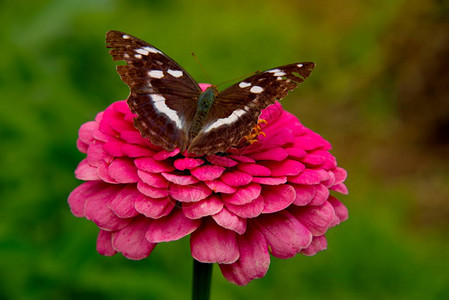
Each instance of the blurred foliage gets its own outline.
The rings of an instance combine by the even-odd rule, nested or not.
[[[174,58],[202,83],[207,79],[190,55],[193,50],[216,83],[275,66],[296,61],[315,61],[317,67],[310,78],[283,102],[285,107],[296,114],[305,125],[320,133],[333,144],[338,163],[348,170],[350,195],[338,197],[349,207],[350,219],[328,233],[329,249],[312,257],[298,256],[287,261],[273,259],[267,276],[241,288],[228,283],[215,266],[211,299],[449,299],[449,253],[447,235],[449,224],[449,158],[449,32],[448,1],[361,0],[337,1],[226,1],[134,0],[130,1],[4,0],[0,2],[0,92],[0,200],[0,299],[190,299],[191,261],[187,239],[159,245],[149,258],[138,262],[125,259],[121,255],[102,257],[95,252],[96,225],[71,215],[66,200],[70,191],[80,183],[73,178],[73,171],[83,156],[76,149],[77,128],[112,102],[127,97],[128,89],[120,80],[104,44],[104,34],[111,28],[128,32],[152,43]]]

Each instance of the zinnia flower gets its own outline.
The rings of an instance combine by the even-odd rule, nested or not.
[[[81,125],[77,148],[88,156],[80,162],[75,172],[77,178],[85,181],[70,194],[68,201],[74,215],[92,220],[100,229],[97,241],[97,250],[100,254],[110,256],[119,252],[127,258],[137,260],[148,257],[158,243],[177,240],[190,234],[191,255],[199,262],[218,263],[225,278],[234,284],[243,285],[266,274],[270,263],[270,255],[283,259],[292,257],[299,253],[313,255],[327,247],[325,234],[328,229],[347,219],[347,211],[344,205],[330,194],[330,190],[346,194],[345,170],[337,166],[336,159],[329,152],[331,145],[318,134],[303,126],[295,116],[283,110],[279,103],[266,107],[260,118],[267,121],[260,124],[263,134],[258,135],[258,141],[231,148],[225,154],[205,156],[186,156],[177,150],[169,152],[143,138],[131,122],[135,116],[130,111],[125,101],[117,101],[96,116],[95,120]]]

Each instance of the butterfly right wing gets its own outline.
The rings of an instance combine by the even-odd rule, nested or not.
[[[285,97],[290,91],[294,89],[308,77],[316,65],[311,62],[302,62],[280,66],[276,68],[260,72],[247,78],[240,82],[229,87],[218,94],[210,111],[203,130],[194,138],[189,146],[188,152],[212,154],[218,152],[223,152],[230,147],[237,145],[242,138],[250,133],[252,129],[257,123],[262,110],[268,106]]]
[[[181,67],[175,61],[153,46],[137,38],[125,33],[117,31],[109,31],[106,35],[106,42],[114,61],[124,60],[127,64],[117,66],[117,70],[122,79],[130,88],[130,94],[127,100],[130,110],[138,116],[133,120],[135,126],[145,138],[149,138],[152,143],[170,151],[179,147],[183,152],[187,147],[189,142],[186,130],[193,120],[197,107],[197,101],[201,91],[196,81]]]

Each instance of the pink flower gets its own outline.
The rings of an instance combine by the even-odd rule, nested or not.
[[[198,157],[186,157],[177,150],[168,152],[144,139],[133,125],[133,116],[125,101],[118,101],[109,106],[105,111],[98,114],[94,121],[83,124],[79,130],[78,149],[88,156],[80,162],[75,172],[77,178],[85,181],[70,194],[68,201],[74,215],[92,220],[100,229],[97,241],[97,249],[100,254],[111,256],[118,252],[130,259],[138,260],[148,257],[158,243],[173,241],[189,235],[192,257],[200,262],[217,263],[226,279],[238,285],[245,285],[253,279],[263,277],[267,272],[270,262],[270,254],[281,259],[292,257],[298,253],[312,255],[327,248],[325,234],[328,229],[347,219],[347,210],[341,202],[329,194],[330,190],[346,194],[347,189],[343,182],[347,176],[345,170],[337,166],[336,160],[329,152],[331,145],[319,135],[303,126],[296,117],[282,109],[281,105],[277,103],[265,109],[260,117],[268,122],[260,124],[265,135],[260,134],[257,142],[229,149],[226,155],[214,155]]]

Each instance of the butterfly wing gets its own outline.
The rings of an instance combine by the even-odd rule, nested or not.
[[[231,86],[218,94],[210,111],[208,117],[202,130],[192,141],[188,150],[193,153],[204,153],[209,154],[226,151],[228,148],[239,143],[242,138],[250,133],[252,129],[257,123],[261,110],[272,104],[277,100],[284,98],[290,91],[294,89],[309,76],[315,65],[310,62],[303,62],[286,65],[255,74],[236,84]]]
[[[198,98],[201,90],[195,80],[181,67],[175,61],[153,46],[137,38],[125,33],[117,31],[109,31],[106,35],[106,42],[114,61],[124,60],[127,64],[117,66],[117,70],[122,79],[130,88],[130,94],[127,100],[130,110],[138,116],[134,119],[134,125],[141,133],[143,137],[149,138],[152,143],[161,146],[165,149],[170,151],[178,147],[184,152],[188,144],[188,137],[185,129],[192,121],[196,111]]]

